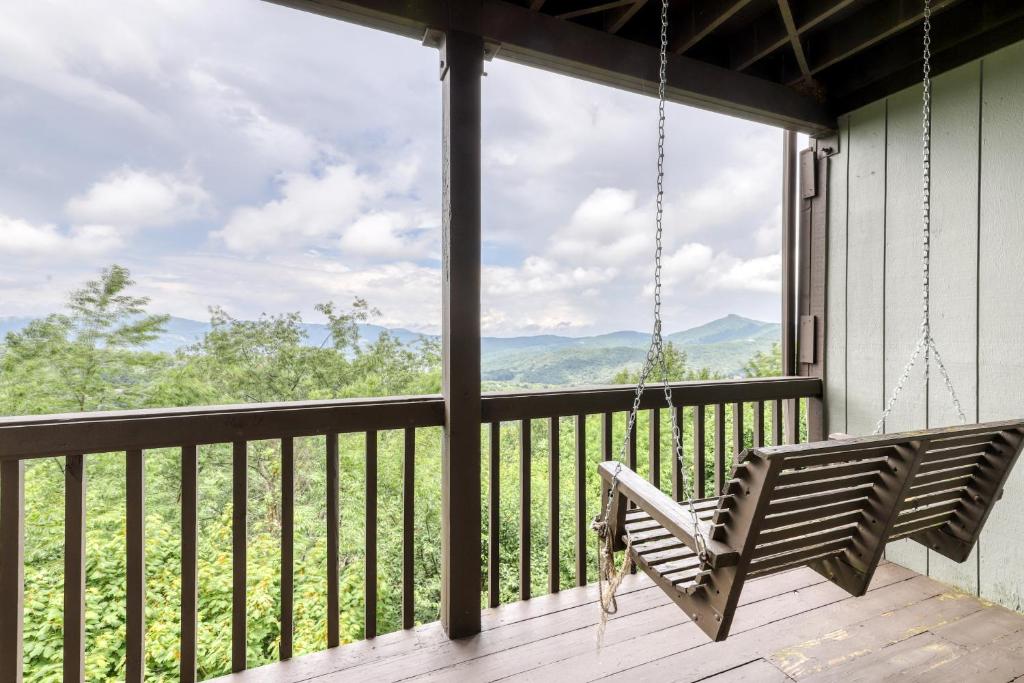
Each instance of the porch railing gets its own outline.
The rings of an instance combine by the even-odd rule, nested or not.
[[[377,432],[395,430],[404,432],[402,530],[402,627],[413,627],[414,461],[417,429],[444,426],[444,404],[440,395],[51,415],[0,419],[0,680],[21,680],[24,538],[24,462],[31,459],[65,457],[65,520],[63,654],[65,681],[84,681],[86,461],[90,454],[124,452],[126,460],[126,680],[142,681],[145,661],[145,532],[144,452],[153,449],[181,449],[181,681],[196,680],[198,500],[198,445],[232,444],[232,594],[231,669],[246,669],[246,527],[249,442],[267,440],[281,442],[280,659],[292,657],[294,530],[294,439],[311,436],[325,437],[327,497],[327,645],[339,644],[338,564],[339,510],[338,435],[365,433],[365,636],[372,639],[377,634]],[[574,474],[575,583],[587,583],[587,488],[598,489],[596,472],[587,472],[587,416],[599,416],[601,459],[617,456],[613,435],[615,419],[632,405],[633,391],[627,386],[484,394],[482,401],[483,455],[489,465],[487,581],[489,605],[499,604],[500,459],[502,426],[519,425],[519,598],[531,598],[531,420],[548,420],[548,591],[559,590],[559,523],[562,512],[560,473],[560,418],[571,418],[575,433]],[[727,454],[748,446],[783,442],[782,404],[797,412],[802,398],[821,397],[821,382],[813,377],[778,378],[680,383],[672,385],[680,426],[685,410],[691,413],[692,433],[682,435],[692,445],[694,494],[707,496],[706,453],[713,459],[713,490],[719,490],[727,477]],[[680,465],[671,453],[661,453],[662,393],[657,390],[648,392],[640,406],[650,417],[646,467],[652,482],[661,487],[662,457],[671,459],[669,488],[676,499],[684,498]],[[634,428],[626,453],[627,464],[637,467],[637,440]],[[744,406],[752,407],[752,440],[745,440]],[[732,409],[732,434],[726,434],[726,411]],[[705,417],[712,416],[710,430],[705,428]]]

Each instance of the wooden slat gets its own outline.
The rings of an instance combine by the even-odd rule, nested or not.
[[[693,410],[693,423],[694,427],[693,442],[694,484],[694,498],[704,498],[707,494],[705,463],[705,454],[706,446],[705,435],[706,417],[704,405],[696,405]]]
[[[661,467],[660,452],[660,409],[651,409],[648,414],[649,419],[648,450],[649,479],[653,485],[660,488],[660,471]]]
[[[340,641],[339,628],[339,552],[338,548],[339,538],[339,468],[338,433],[328,433],[325,438],[326,461],[327,555],[327,644],[329,648],[338,646]]]
[[[768,514],[780,514],[816,508],[824,503],[835,503],[865,498],[872,492],[872,486],[869,484],[851,488],[826,491],[813,495],[783,500],[772,500],[768,509]]]
[[[921,461],[923,463],[952,459],[965,456],[979,456],[984,454],[988,450],[991,445],[992,439],[988,438],[981,441],[971,438],[970,443],[947,446],[943,445],[933,447],[922,454]]]
[[[965,465],[961,464],[956,466],[933,471],[923,474],[919,470],[912,483],[912,487],[958,477],[964,475],[972,474],[978,472],[979,468],[978,463],[970,463]]]
[[[846,463],[795,470],[786,470],[779,476],[779,486],[819,481],[819,480],[846,477],[876,472],[885,464],[885,460],[881,458],[856,461],[851,463]]]
[[[672,495],[674,500],[682,500],[685,493],[683,464],[679,456],[685,442],[684,417],[682,406],[676,406],[674,417],[674,428],[678,436],[678,444],[675,434],[670,435],[670,449],[672,488]]]
[[[762,447],[766,444],[765,437],[765,401],[759,401],[754,403],[754,431],[753,438],[755,447]]]
[[[558,592],[560,583],[559,566],[560,553],[559,542],[560,520],[559,479],[560,441],[559,418],[555,417],[549,419],[548,505],[548,589],[550,593]]]
[[[854,499],[820,506],[815,508],[797,511],[766,518],[763,525],[764,530],[778,529],[782,527],[844,514],[850,512],[860,512],[863,507],[863,499]]]
[[[752,565],[748,574],[751,578],[777,572],[792,567],[805,564],[817,559],[824,559],[842,553],[847,541],[836,541],[835,542],[811,549],[781,556]]]
[[[281,466],[281,566],[280,570],[281,580],[280,635],[279,659],[283,661],[291,658],[293,653],[294,614],[294,439],[287,437],[282,439],[280,444]]]
[[[145,655],[145,494],[145,463],[143,451],[135,450],[126,452],[126,628],[125,643],[126,651],[125,672],[126,682],[139,683],[144,679]]]
[[[489,482],[488,505],[489,512],[488,533],[488,602],[490,607],[497,607],[500,603],[500,500],[501,496],[500,477],[501,459],[500,455],[501,433],[501,424],[497,422],[491,422],[489,432]]]
[[[20,683],[22,679],[23,655],[24,556],[24,462],[17,460],[0,462],[0,545],[4,550],[0,554],[0,679]]]
[[[804,536],[826,529],[858,523],[862,520],[863,512],[858,508],[839,515],[827,520],[812,519],[799,524],[795,524],[782,528],[762,530],[758,537],[758,543],[772,543]]]
[[[714,494],[720,494],[723,490],[727,476],[726,431],[726,416],[724,404],[716,404],[714,416]]]
[[[843,539],[851,539],[857,528],[854,523],[842,526],[831,528],[821,532],[798,537],[767,545],[759,545],[754,552],[754,558],[760,558],[785,553]]]
[[[959,499],[952,499],[925,507],[905,511],[898,515],[896,521],[895,528],[904,527],[930,517],[941,515],[952,514],[960,507],[961,503]]]
[[[637,426],[635,420],[631,425],[629,422],[629,414],[625,413],[625,418],[628,429],[627,443],[626,462],[627,466],[635,472],[637,469]]]
[[[892,452],[893,446],[883,446],[859,445],[850,447],[840,444],[828,449],[823,448],[809,455],[798,452],[786,457],[784,468],[831,466],[866,460],[872,460],[887,457]]]
[[[782,487],[777,487],[771,497],[774,502],[814,494],[823,494],[837,492],[854,487],[862,487],[876,483],[879,479],[877,471],[836,479],[823,479]],[[826,471],[819,469],[815,471],[822,474]]]
[[[983,460],[983,456],[977,455],[969,455],[945,460],[935,460],[931,462],[922,464],[918,471],[918,476],[926,475],[930,476],[942,472],[948,471],[953,468],[964,467],[975,468],[982,464]]]
[[[232,493],[232,630],[231,667],[233,673],[246,670],[247,636],[246,584],[247,578],[247,476],[248,471],[247,442],[236,440],[233,444]]]
[[[520,519],[519,540],[519,592],[521,601],[529,599],[531,594],[531,470],[532,447],[531,424],[529,420],[522,420],[520,424],[520,488],[519,515]]]
[[[974,478],[973,474],[969,474],[924,484],[916,484],[911,487],[908,492],[908,496],[919,496],[944,491],[957,489],[962,491]]]
[[[740,402],[732,403],[733,421],[732,449],[734,459],[744,450],[744,404]]]
[[[198,533],[197,497],[198,489],[198,452],[195,445],[186,445],[181,447],[181,593],[180,680],[184,683],[194,683],[197,679],[197,645],[198,603],[197,553]]]
[[[611,412],[605,412],[602,416],[601,447],[601,459],[606,461],[612,459],[613,455],[613,416]]]
[[[416,430],[408,427],[404,432],[403,465],[403,511],[402,534],[403,541],[402,582],[402,619],[403,629],[412,629],[415,624],[414,544],[415,518],[415,480]]]
[[[376,431],[367,431],[365,438],[365,522],[364,526],[365,538],[365,568],[364,601],[365,610],[364,625],[364,637],[368,639],[376,638],[377,632],[377,501],[378,440]]]
[[[575,548],[576,569],[576,586],[585,586],[587,582],[587,544],[586,469],[587,463],[586,444],[586,415],[579,414],[575,418],[575,449],[576,453],[575,470],[575,525],[576,529]]]
[[[782,422],[782,400],[774,400],[772,403],[772,443],[777,446],[783,445]]]
[[[64,564],[63,659],[63,673],[65,683],[76,681],[84,682],[85,608],[85,531],[86,479],[83,455],[68,455],[65,461],[65,535]]]

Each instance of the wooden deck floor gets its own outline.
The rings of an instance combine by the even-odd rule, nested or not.
[[[637,681],[844,681],[983,681],[1024,680],[1024,615],[981,601],[889,562],[880,566],[868,595],[854,600],[806,567],[748,583],[728,641],[713,644],[643,577],[629,577],[624,585],[618,614],[609,622],[602,650],[595,644],[596,591],[593,585],[485,611],[482,634],[462,641],[448,641],[436,623],[218,679],[230,683],[317,681],[488,681],[506,679],[567,682],[605,679]]]

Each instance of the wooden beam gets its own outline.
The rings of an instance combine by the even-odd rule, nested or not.
[[[559,19],[566,20],[588,15],[635,4],[635,0],[612,0],[600,4],[581,8],[556,15]]]
[[[609,14],[606,24],[606,29],[609,33],[614,34],[621,30],[647,2],[647,0],[634,0],[631,5],[625,6]]]
[[[531,0],[530,5],[530,11],[539,11],[543,6],[546,0]]]
[[[671,42],[670,51],[676,54],[683,54],[697,44],[742,9],[750,4],[752,0],[731,0],[727,2],[720,0],[696,0],[687,7],[685,16],[673,16],[674,25],[682,24],[681,28],[673,30],[675,37]]]
[[[483,73],[484,47],[481,36],[454,30],[445,35],[441,49],[443,106],[442,289],[442,380],[445,410],[442,462],[442,527],[441,624],[451,638],[460,638],[480,632],[481,546],[481,507],[480,280],[481,242],[481,81]]]
[[[126,631],[125,639],[126,651],[125,680],[129,683],[143,683],[145,667],[145,576],[145,456],[141,450],[127,451],[126,458]]]
[[[12,460],[0,463],[0,545],[4,550],[0,554],[0,679],[21,683],[23,674],[23,627],[24,579],[24,461]]]
[[[85,682],[85,572],[86,474],[84,458],[81,454],[67,456],[65,460],[65,542],[64,553],[63,676],[65,683]]]
[[[484,0],[466,7],[480,7],[479,23],[471,21],[474,12],[451,7],[455,1],[426,3],[413,0],[266,0],[276,3],[421,39],[427,28],[480,34],[486,41],[501,44],[498,58],[650,96],[656,96],[659,56],[657,48],[572,22],[562,20],[501,0]],[[822,104],[783,85],[679,55],[669,57],[667,100],[815,135],[835,129],[835,118]]]
[[[730,40],[730,68],[739,71],[745,70],[757,62],[785,46],[791,39],[780,13],[769,12],[735,33]],[[815,0],[811,5],[817,13],[810,16],[795,15],[796,31],[800,36],[839,12],[854,4],[860,0]]]
[[[790,5],[789,0],[777,0],[781,16],[797,62],[804,79],[809,81],[812,77],[808,63]]]

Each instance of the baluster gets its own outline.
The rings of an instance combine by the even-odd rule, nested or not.
[[[196,644],[197,624],[197,543],[198,537],[197,514],[197,485],[198,463],[197,446],[187,445],[181,448],[182,481],[181,486],[181,503],[182,507],[181,522],[181,607],[180,680],[184,683],[195,683],[197,676]]]
[[[84,455],[79,454],[66,456],[65,471],[65,552],[63,640],[64,654],[63,670],[65,683],[84,680],[84,644],[85,546],[86,484]]]
[[[637,428],[635,419],[629,430],[627,444],[627,466],[635,472],[637,469]],[[630,414],[626,413],[627,426]]]
[[[338,433],[326,434],[327,541],[327,647],[335,647],[339,645],[339,558],[338,552],[339,530],[339,474]]]
[[[745,446],[744,421],[744,404],[740,402],[735,402],[732,407],[733,415],[733,462],[735,463]]]
[[[404,630],[413,628],[415,621],[414,566],[415,492],[415,428],[405,428],[404,433],[403,476],[403,586],[402,617]]]
[[[549,422],[549,483],[548,500],[549,504],[548,557],[549,561],[548,576],[548,587],[550,593],[557,593],[560,587],[559,522],[560,511],[559,488],[560,433],[558,417],[550,417]]]
[[[670,437],[672,489],[672,495],[674,500],[681,501],[684,495],[683,486],[683,475],[682,466],[680,462],[673,433]],[[684,415],[682,406],[675,407],[675,424],[679,432],[679,446],[681,450],[684,442],[685,433],[684,426]]]
[[[281,598],[279,660],[286,660],[292,658],[294,623],[293,615],[294,583],[294,440],[290,437],[282,438],[280,443],[281,465]]]
[[[586,416],[581,414],[575,416],[575,435],[576,457],[575,470],[576,518],[576,585],[581,587],[587,585],[587,565],[586,550],[587,546],[586,529],[587,518],[586,499]]]
[[[247,544],[247,442],[237,440],[233,445],[232,496],[233,500],[232,521],[232,645],[231,665],[232,673],[246,670],[246,647],[247,643],[246,614]]]
[[[660,488],[660,469],[661,465],[660,456],[660,409],[655,408],[649,411],[649,480],[656,487]]]
[[[773,401],[772,424],[772,437],[773,445],[782,445],[783,441],[782,436],[782,400],[778,399]]]
[[[717,496],[722,494],[726,476],[726,412],[724,404],[716,404],[714,414],[714,490],[713,495]]]
[[[489,457],[489,469],[490,473],[488,503],[489,520],[488,525],[488,594],[490,607],[497,607],[500,603],[500,507],[500,470],[501,460],[500,456],[501,428],[500,422],[495,421],[490,424]]]
[[[376,431],[367,431],[365,439],[366,467],[365,498],[365,581],[364,587],[365,599],[365,616],[364,637],[368,639],[376,637],[377,633],[377,458],[378,448]]]
[[[608,412],[603,414],[602,419],[602,432],[601,436],[602,450],[602,460],[607,461],[613,459],[613,417],[612,413]]]
[[[694,497],[703,499],[706,495],[706,474],[705,470],[706,442],[706,405],[695,405],[693,412],[693,423],[694,431],[693,450],[694,472]]]
[[[130,683],[141,683],[144,677],[145,591],[145,505],[144,486],[145,466],[144,453],[140,450],[131,450],[126,453],[126,667],[125,671],[126,681]]]
[[[520,421],[520,531],[519,535],[520,551],[519,556],[520,590],[520,600],[526,600],[530,598],[531,590],[531,549],[530,545],[531,535],[531,464],[532,452],[530,419]]]
[[[0,555],[0,679],[20,683],[22,679],[23,653],[24,558],[24,462],[19,460],[0,461],[0,547],[4,548]]]
[[[754,445],[759,448],[765,446],[765,401],[759,401],[754,404]]]

